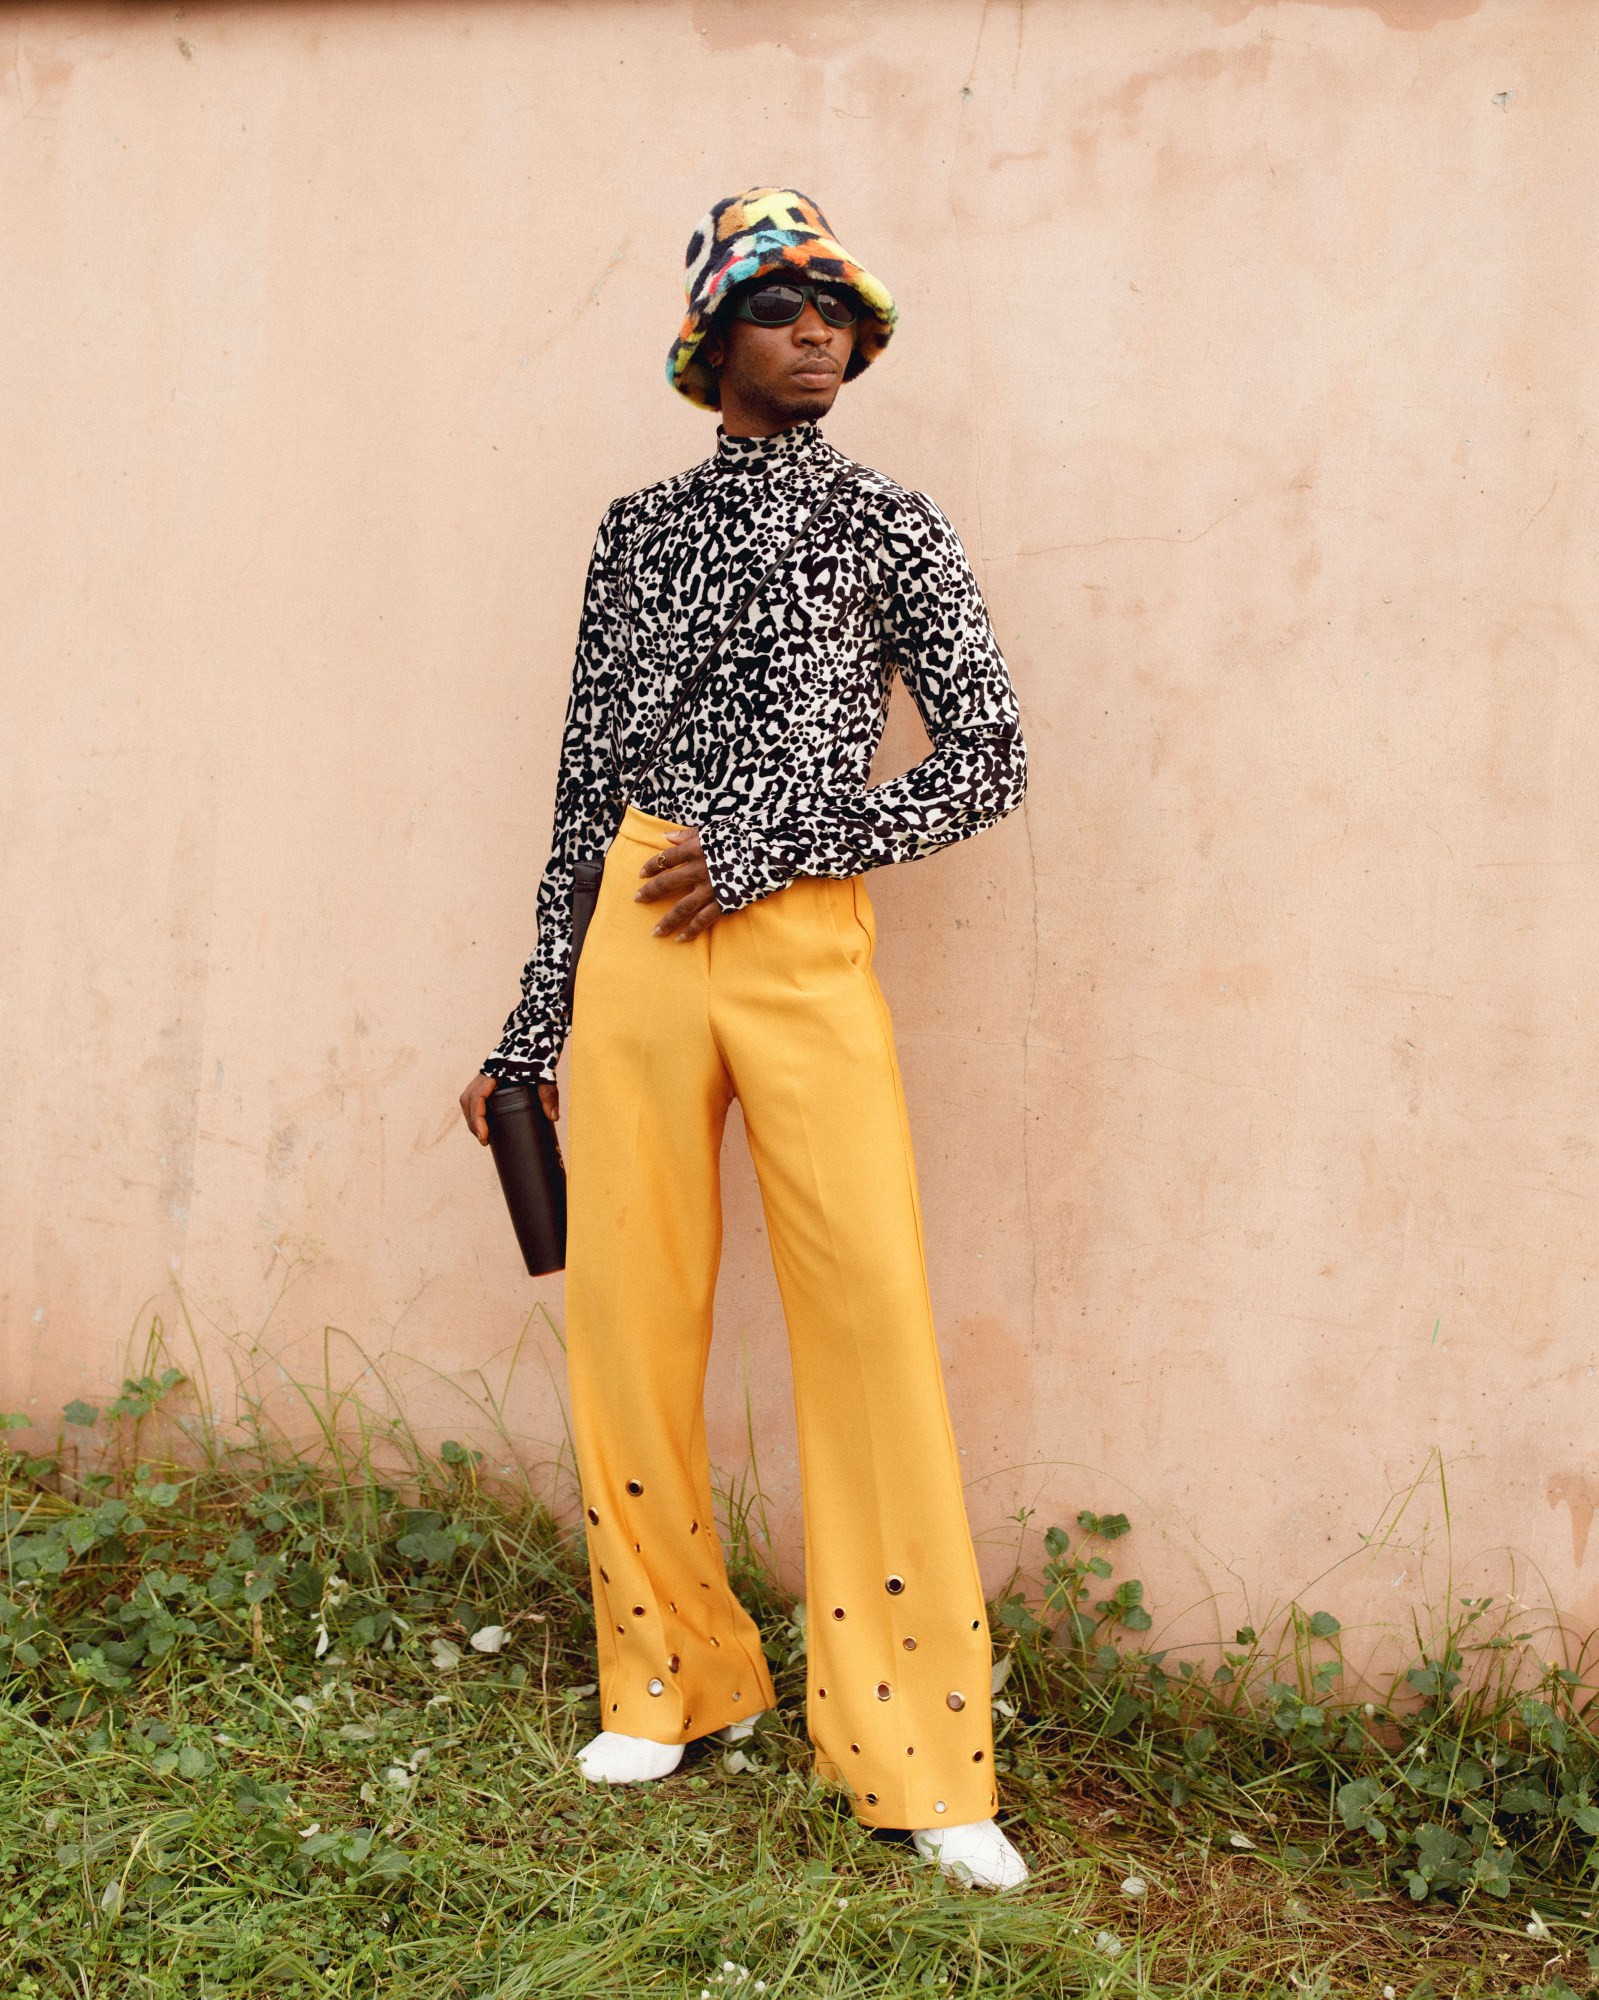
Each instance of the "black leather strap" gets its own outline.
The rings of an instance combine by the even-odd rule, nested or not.
[[[625,778],[624,793],[629,792],[651,768],[664,747],[671,741],[704,689],[716,659],[754,601],[773,580],[855,478],[860,468],[850,463],[835,477],[815,508],[775,558],[747,588],[717,634],[700,663],[681,686],[653,738]]]
[[[578,958],[596,907],[604,866],[603,861],[583,860],[574,864],[571,892],[571,931],[562,991],[569,1018],[571,1014]]]
[[[706,685],[717,658],[758,596],[769,585],[855,479],[860,468],[852,462],[836,476],[800,529],[742,594],[695,670],[685,679],[656,732],[620,788],[625,798],[653,765],[663,748],[673,739]],[[588,859],[575,862],[571,889],[572,923],[562,997],[571,1018],[578,958],[596,906],[603,870],[603,859]]]

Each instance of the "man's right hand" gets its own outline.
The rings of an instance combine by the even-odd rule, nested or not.
[[[496,1079],[479,1072],[461,1093],[459,1101],[463,1116],[469,1129],[482,1145],[488,1145],[489,1136],[485,1107],[486,1100],[496,1087]],[[558,1086],[552,1083],[540,1083],[537,1087],[540,1102],[548,1118],[554,1123],[559,1117]]]

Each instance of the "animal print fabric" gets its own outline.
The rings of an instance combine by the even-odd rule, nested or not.
[[[628,804],[700,832],[711,883],[723,912],[733,913],[801,876],[847,878],[877,866],[919,858],[991,826],[1023,799],[1027,766],[1016,698],[974,575],[952,525],[930,499],[865,466],[743,614],[698,699],[630,792],[625,776],[649,745],[680,685],[700,665],[738,596],[774,561],[849,462],[807,421],[766,440],[719,435],[712,459],[611,504],[601,524],[590,563],[560,755],[551,852],[537,892],[537,943],[522,976],[522,997],[484,1071],[520,1081],[552,1081],[569,1023],[561,991],[571,940],[570,886],[576,861],[602,858]],[[910,771],[873,787],[867,783],[897,671],[917,705],[933,747]]]

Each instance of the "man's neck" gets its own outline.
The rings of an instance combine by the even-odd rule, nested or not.
[[[722,430],[730,437],[769,438],[800,425],[818,421],[824,411],[787,413],[760,410],[745,403],[735,396],[724,397],[720,413]]]

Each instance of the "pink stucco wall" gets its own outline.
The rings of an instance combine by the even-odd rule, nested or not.
[[[702,456],[711,425],[663,386],[685,233],[714,196],[761,179],[805,186],[902,300],[902,332],[828,425],[836,443],[938,497],[966,537],[1023,698],[1034,775],[1028,808],[988,838],[873,883],[919,1151],[950,1388],[990,1579],[1005,1573],[1023,1506],[1037,1528],[1085,1506],[1128,1510],[1161,1634],[1196,1639],[1304,1593],[1377,1640],[1418,1606],[1511,1571],[1586,1631],[1599,1615],[1594,1287],[1599,1240],[1594,445],[1596,35],[1584,1],[1159,4],[1159,0],[834,0],[492,5],[0,7],[0,522],[6,725],[0,736],[4,1405],[42,1417],[119,1377],[130,1332],[181,1285],[223,1411],[231,1365],[252,1342],[301,1377],[387,1365],[425,1432],[486,1435],[469,1399],[492,1394],[528,1463],[558,1455],[561,1286],[521,1276],[488,1162],[461,1132],[454,1100],[513,998],[549,823],[554,750],[585,553],[606,499]],[[736,1469],[751,1417],[773,1524],[791,1561],[798,1522],[781,1332],[750,1173],[735,1144],[712,1440]],[[919,752],[907,712],[889,762]]]

